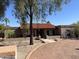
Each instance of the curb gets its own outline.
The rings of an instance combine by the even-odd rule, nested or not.
[[[43,44],[35,48],[26,56],[25,55],[25,59],[29,59],[32,53],[34,52],[39,48],[45,45],[49,44],[51,43],[46,43],[44,44]]]

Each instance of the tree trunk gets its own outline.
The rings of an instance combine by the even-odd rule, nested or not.
[[[32,32],[33,31],[32,24],[33,16],[32,5],[32,0],[30,0],[30,45],[33,45],[33,41]]]
[[[6,26],[5,29],[5,39],[7,39],[7,35],[8,37],[7,32],[7,21],[5,25]]]
[[[32,20],[33,18],[32,17],[34,16],[30,15],[30,45],[33,45],[33,41],[32,32],[33,31],[32,24]]]
[[[35,39],[38,40],[40,40],[39,35],[39,28],[38,19],[37,21],[37,31],[36,29],[37,34]]]

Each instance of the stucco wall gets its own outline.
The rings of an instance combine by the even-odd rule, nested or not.
[[[74,28],[61,28],[61,36],[66,37],[67,33],[66,34],[67,30],[69,30],[73,32]]]

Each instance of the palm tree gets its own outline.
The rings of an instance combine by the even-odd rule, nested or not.
[[[6,30],[7,32],[8,25],[6,24],[10,23],[10,20],[9,19],[5,17],[3,20],[3,21],[5,24],[5,40],[7,37],[6,32],[7,34]]]
[[[5,21],[5,25],[7,28],[7,24],[11,22],[10,21],[9,19],[5,17],[3,20],[4,23]]]

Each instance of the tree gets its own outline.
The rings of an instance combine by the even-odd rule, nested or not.
[[[6,24],[10,23],[9,19],[5,17],[4,17],[2,21],[5,22],[5,39],[7,37],[6,33],[7,33],[6,29],[7,31],[7,27],[8,25]]]
[[[9,0],[0,0],[0,21],[2,22],[5,14],[6,8],[7,10],[7,6],[9,6]],[[4,35],[3,34],[3,36],[4,36]]]
[[[2,21],[5,22],[5,26],[7,27],[7,24],[11,22],[10,21],[8,18],[4,17]]]
[[[74,25],[74,29],[75,35],[78,39],[79,37],[79,20],[78,22],[73,24]]]
[[[16,22],[20,23],[20,27],[22,27],[22,29],[25,29],[27,24],[26,18],[24,16],[20,16],[22,17]]]
[[[39,19],[43,18],[44,19],[47,15],[51,14],[50,15],[54,12],[60,10],[62,5],[64,4],[62,3],[66,3],[66,0],[14,0],[15,2],[15,16],[17,17],[21,17],[22,15],[26,16],[27,19],[30,19],[30,45],[33,45],[32,30],[33,30],[32,27],[32,22],[34,17]]]
[[[47,21],[47,24],[51,24],[50,21]]]
[[[7,8],[8,5],[9,7],[9,0],[0,0],[0,21],[3,16],[4,18],[5,12],[5,11]]]

